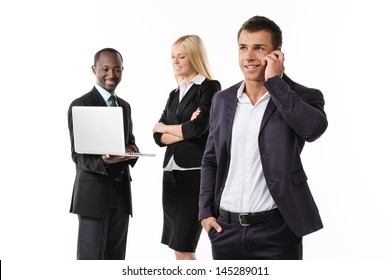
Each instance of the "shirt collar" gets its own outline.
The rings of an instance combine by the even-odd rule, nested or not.
[[[240,99],[244,93],[245,86],[245,82],[243,81],[237,91],[237,99],[240,100]]]
[[[98,91],[101,95],[105,102],[107,103],[109,102],[108,100],[112,94],[116,96],[117,97],[115,93],[111,93],[106,90],[97,84],[95,84],[95,86]]]
[[[246,93],[244,92],[245,86],[245,82],[244,80],[238,89],[237,92],[237,96],[238,102],[243,103],[250,103],[250,100]],[[260,101],[269,97],[269,92],[266,92],[258,101],[257,103],[261,102]]]
[[[201,74],[200,73],[192,79],[189,83],[186,88],[190,88],[188,87],[193,84],[201,85],[206,78]],[[184,81],[180,82],[177,90],[181,89],[179,88],[184,88],[184,82],[182,82]]]
[[[191,82],[198,85],[202,84],[202,82],[206,79],[202,74],[198,74],[197,76],[193,78]]]

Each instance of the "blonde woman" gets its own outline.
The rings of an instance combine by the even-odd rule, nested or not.
[[[208,135],[208,130],[211,102],[215,93],[221,90],[220,82],[212,79],[205,47],[200,37],[196,35],[187,35],[179,38],[173,44],[171,57],[174,74],[179,86],[171,91],[161,117],[153,130],[154,137],[156,144],[162,147],[166,147],[166,151],[163,166],[163,204],[164,222],[161,242],[174,250],[176,259],[181,260],[196,259],[195,251],[198,243],[202,228],[198,220],[198,210],[201,161]]]

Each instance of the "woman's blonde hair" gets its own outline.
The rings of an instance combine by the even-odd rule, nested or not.
[[[179,38],[174,42],[173,46],[180,43],[187,49],[188,55],[193,66],[196,71],[204,76],[211,81],[212,78],[207,55],[206,49],[202,40],[198,35],[186,35]],[[178,82],[182,81],[182,77],[175,75],[175,77]]]

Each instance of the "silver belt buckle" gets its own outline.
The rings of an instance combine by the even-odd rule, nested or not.
[[[243,223],[242,221],[242,217],[244,216],[248,216],[250,214],[248,213],[240,213],[239,216],[239,222],[241,226],[246,227],[250,226],[250,224]]]

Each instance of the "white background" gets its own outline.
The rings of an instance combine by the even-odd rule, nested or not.
[[[243,79],[238,65],[236,35],[241,24],[253,15],[264,15],[275,21],[283,31],[286,74],[299,83],[320,89],[324,93],[329,123],[328,129],[320,139],[305,146],[302,156],[311,189],[324,222],[325,228],[304,238],[304,260],[353,260],[385,260],[389,258],[390,242],[389,211],[389,135],[388,130],[389,92],[388,79],[389,51],[388,27],[390,23],[386,1],[309,1],[267,1],[257,0],[223,1],[210,0],[184,1],[174,0],[112,1],[48,1],[42,0],[32,1],[16,0],[0,3],[0,49],[1,129],[0,258],[6,264],[25,259],[38,265],[45,261],[72,261],[76,258],[77,215],[68,214],[75,171],[70,155],[70,145],[67,123],[67,110],[71,101],[90,90],[96,81],[90,69],[95,52],[104,47],[114,47],[122,53],[125,67],[121,84],[117,87],[117,94],[129,102],[133,110],[134,135],[141,151],[157,153],[156,158],[141,158],[132,170],[134,218],[130,220],[126,260],[142,261],[147,264],[174,259],[173,251],[160,244],[162,225],[161,184],[164,149],[156,146],[151,135],[153,127],[160,117],[169,93],[176,85],[170,61],[171,46],[175,39],[186,34],[199,34],[206,45],[214,77],[220,81],[223,89]],[[200,261],[211,260],[211,249],[206,235],[203,231],[196,255]]]

